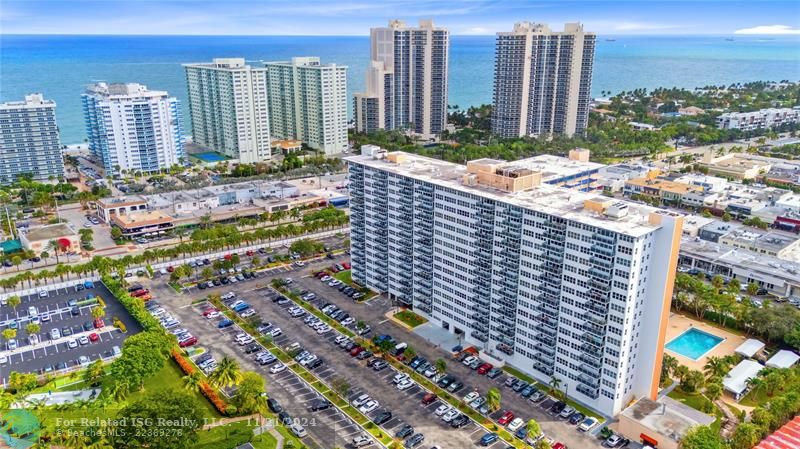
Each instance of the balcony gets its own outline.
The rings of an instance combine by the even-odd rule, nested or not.
[[[592,245],[592,250],[610,257],[614,257],[614,252],[613,250],[603,246],[599,245]]]
[[[550,337],[543,332],[542,332],[535,334],[535,340],[548,346],[554,346],[555,344],[555,339]]]
[[[557,334],[557,330],[546,327],[541,327],[537,329],[537,331],[551,338],[555,338]]]
[[[584,353],[579,356],[580,360],[589,366],[599,370],[602,366],[602,359],[594,357],[588,354]]]
[[[587,364],[581,364],[578,368],[581,372],[589,376],[591,376],[591,378],[596,379],[600,377],[600,370]]]
[[[605,316],[598,315],[594,310],[590,310],[583,314],[584,319],[591,323],[599,325],[604,325],[606,322]]]
[[[602,357],[602,349],[594,346],[588,343],[584,343],[580,347],[582,351],[594,357],[598,358],[598,359]]]
[[[471,335],[472,338],[479,341],[483,342],[487,342],[488,340],[488,335],[487,333],[477,332],[473,332]]]
[[[588,332],[587,332],[581,335],[582,340],[595,347],[599,349],[603,348],[603,342],[602,338],[599,338],[593,334]]]
[[[578,380],[583,384],[589,387],[594,389],[599,388],[599,380],[600,382],[599,376],[592,376],[582,373],[578,375]]]
[[[611,274],[610,270],[602,268],[596,267],[590,267],[588,271],[591,276],[601,279],[606,281],[611,280]]]
[[[609,245],[614,245],[615,242],[615,238],[611,236],[604,235],[602,234],[596,233],[592,235],[592,239],[601,242],[605,243]]]
[[[577,391],[592,399],[597,399],[599,396],[599,389],[597,388],[593,388],[586,386],[582,384],[578,384],[577,387]]]
[[[533,354],[533,359],[543,364],[548,366],[552,366],[555,359],[555,358],[556,357],[547,355],[537,350]]]

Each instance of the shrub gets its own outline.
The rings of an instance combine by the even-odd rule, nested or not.
[[[212,403],[219,413],[226,414],[228,406],[218,395],[216,391],[205,381],[200,384],[200,388],[203,395]]]
[[[196,371],[194,366],[187,360],[182,355],[177,348],[172,348],[171,353],[173,358],[179,366],[184,373],[184,374],[188,375],[192,374]]]

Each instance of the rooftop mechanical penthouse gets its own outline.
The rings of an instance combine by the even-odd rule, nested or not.
[[[365,145],[360,156],[348,157],[350,183],[352,279],[377,291],[385,292],[449,331],[463,335],[466,342],[546,383],[555,375],[571,397],[607,415],[616,415],[632,398],[656,397],[666,327],[683,217],[670,212],[542,183],[542,173],[532,159],[513,162],[485,159],[471,161],[465,166],[400,152],[389,153],[375,146]]]

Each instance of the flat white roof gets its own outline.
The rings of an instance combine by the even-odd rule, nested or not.
[[[735,349],[735,353],[742,355],[744,357],[751,358],[762,349],[765,347],[765,344],[758,340],[754,339],[748,339]]]
[[[794,365],[800,358],[797,354],[791,351],[787,350],[780,350],[767,361],[766,364],[767,367],[778,368],[788,368]]]
[[[597,199],[599,195],[595,192],[582,192],[542,183],[537,187],[524,191],[508,192],[479,185],[463,185],[462,178],[466,173],[466,166],[414,154],[401,152],[405,157],[405,161],[398,163],[363,155],[347,157],[346,161],[412,178],[501,202],[583,223],[634,237],[641,237],[661,227],[648,222],[650,213],[661,209],[621,200],[613,199],[614,203],[622,203],[628,206],[628,215],[620,218],[613,218],[598,214],[584,209],[584,201]],[[508,162],[508,166],[528,168],[523,163],[527,160]]]
[[[545,154],[529,158],[514,161],[509,163],[515,166],[529,169],[533,171],[542,173],[542,182],[546,183],[566,177],[572,176],[591,171],[596,171],[606,166],[599,163],[578,161],[558,156]]]
[[[760,363],[750,360],[743,360],[738,364],[727,374],[723,380],[723,384],[725,389],[737,395],[743,393],[747,387],[747,381],[752,378],[755,378],[764,367]]]

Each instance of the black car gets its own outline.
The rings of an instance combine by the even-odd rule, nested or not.
[[[343,349],[346,351],[349,351],[353,349],[357,344],[351,341],[347,343]]]
[[[73,316],[77,316],[80,315],[80,309],[77,307],[72,307],[71,311],[71,315]]]
[[[331,402],[325,399],[316,399],[311,403],[310,410],[313,411],[318,411],[325,410],[331,407]]]
[[[323,364],[324,362],[322,359],[318,358],[312,362],[309,364],[308,364],[307,368],[312,370],[315,369]]]
[[[249,346],[245,349],[245,353],[247,354],[250,354],[259,350],[260,350],[261,347],[257,344],[254,344]]]
[[[358,354],[356,358],[360,360],[363,360],[368,359],[368,358],[373,356],[373,353],[370,351],[362,351],[362,352]]]
[[[222,278],[220,282],[225,285],[229,284],[230,282],[228,278]]]
[[[92,322],[90,321],[86,321],[83,325],[83,330],[85,331],[89,331],[95,328]]]
[[[208,288],[206,283],[201,282],[197,284],[198,289],[203,290],[207,288]]]
[[[277,400],[273,398],[269,398],[267,401],[267,404],[270,410],[274,413],[279,413],[283,412],[283,408]]]
[[[421,433],[417,433],[412,436],[406,440],[404,446],[407,448],[411,448],[415,447],[419,445],[423,442],[425,436]]]
[[[550,413],[551,415],[555,415],[561,413],[566,406],[566,403],[562,402],[563,401],[558,401],[552,405],[550,409]]]
[[[293,424],[293,419],[286,411],[282,411],[278,413],[279,420],[283,425],[288,426],[292,424]]]
[[[73,331],[71,327],[66,326],[62,328],[62,333],[61,331],[62,336],[69,336],[73,334]]]
[[[574,413],[574,414],[570,416],[569,420],[568,420],[570,424],[575,425],[576,425],[584,420],[585,416],[584,414],[580,413]]]
[[[390,420],[393,416],[391,412],[387,410],[382,410],[373,420],[373,422],[377,425],[381,425],[385,423]]]
[[[218,279],[214,279],[212,282],[214,286],[219,286],[221,285],[221,281]]]
[[[63,370],[67,368],[67,364],[65,362],[61,362],[56,365],[56,370]]]
[[[453,428],[459,428],[464,426],[470,422],[470,421],[469,417],[463,414],[462,414],[451,420],[450,425]]]
[[[414,428],[410,425],[407,424],[403,426],[397,431],[395,436],[398,438],[404,439],[405,438],[412,435],[414,432]]]
[[[456,380],[453,376],[448,375],[441,379],[438,383],[439,387],[444,388],[448,387],[448,386]]]
[[[213,356],[209,353],[204,353],[204,354],[198,357],[195,361],[196,364],[199,364],[211,359]]]

